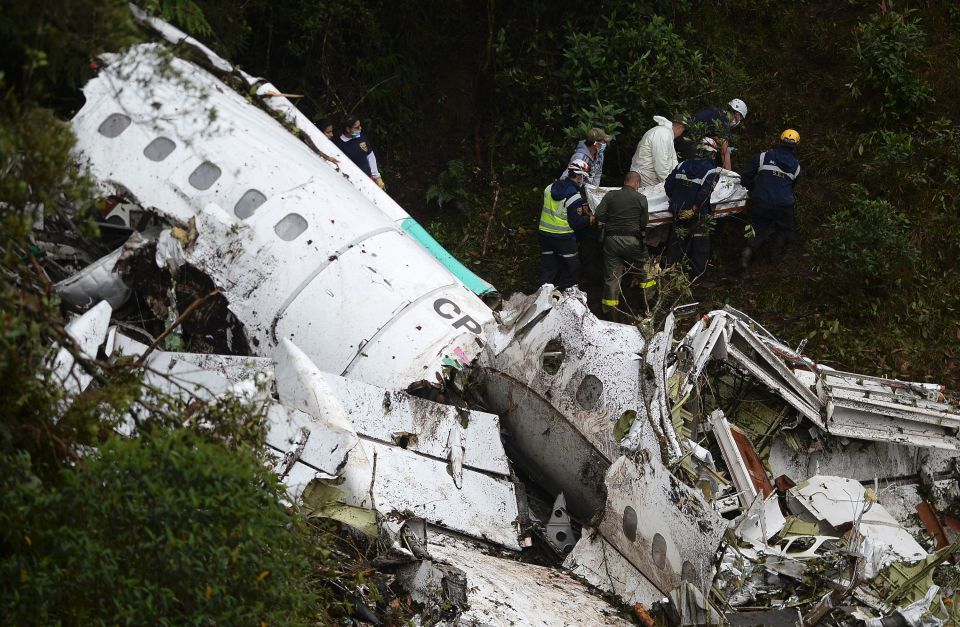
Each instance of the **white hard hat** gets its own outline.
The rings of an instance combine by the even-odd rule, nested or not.
[[[734,111],[740,114],[744,118],[746,118],[748,113],[748,108],[745,102],[738,98],[733,98],[728,104],[729,108]]]
[[[579,159],[574,159],[568,164],[567,169],[571,175],[582,175],[589,176],[590,168],[589,164],[585,160]]]
[[[701,140],[700,145],[700,149],[704,151],[711,152],[717,152],[718,149],[716,141],[711,137],[706,137]]]

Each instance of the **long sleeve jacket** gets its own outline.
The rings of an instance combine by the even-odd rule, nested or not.
[[[674,215],[698,205],[702,216],[711,212],[710,196],[719,178],[720,168],[715,166],[712,158],[706,157],[686,160],[680,163],[667,178],[664,186],[666,194],[670,200],[670,208]]]
[[[630,169],[640,173],[643,186],[651,185],[664,181],[667,177],[678,164],[677,154],[674,145],[673,122],[661,116],[654,116],[654,120],[658,125],[646,131],[638,145],[633,157]]]
[[[793,189],[797,180],[800,176],[800,165],[793,151],[787,147],[778,147],[753,156],[741,175],[741,182],[750,192],[754,203],[771,206],[792,207],[794,203]]]

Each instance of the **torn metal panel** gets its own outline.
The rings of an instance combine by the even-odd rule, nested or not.
[[[769,540],[784,529],[787,522],[781,511],[779,504],[779,498],[775,495],[764,498],[756,498],[749,506],[737,524],[735,532],[738,537],[757,548],[766,546]]]
[[[738,320],[732,320],[732,326],[731,343],[737,347],[742,353],[747,354],[751,351],[762,360],[757,364],[765,368],[770,377],[789,387],[793,393],[809,406],[816,407],[820,406],[820,401],[816,394],[806,385],[797,379],[793,371],[786,366],[781,357],[771,351],[769,345],[749,329],[747,325]]]
[[[549,521],[546,526],[547,530],[547,538],[551,545],[562,554],[568,554],[575,544],[575,539],[573,533],[570,516],[566,510],[566,502],[563,492],[557,496],[554,503]]]
[[[712,430],[719,446],[732,481],[737,490],[741,505],[746,509],[754,501],[758,493],[746,463],[731,432],[731,427],[720,409],[711,412],[709,419]]]
[[[928,554],[904,528],[879,504],[866,495],[866,489],[859,483],[848,478],[817,475],[799,484],[788,492],[788,503],[792,511],[828,525],[833,530],[844,529],[852,525],[859,534],[869,538],[888,552],[882,562],[887,563],[896,559],[909,561],[925,558]]]
[[[426,457],[405,449],[381,443],[365,441],[360,444],[366,450],[375,472],[372,482],[369,486],[376,509],[387,516],[392,510],[399,513],[410,512],[434,524],[480,539],[486,540],[514,550],[519,550],[517,529],[514,525],[519,514],[513,483],[468,469],[463,470],[462,488],[457,487],[448,471],[447,462]],[[349,462],[344,473],[349,474],[351,468]]]
[[[767,460],[774,476],[784,475],[797,478],[808,477],[819,474],[841,476],[860,481],[871,481],[875,478],[887,478],[892,479],[919,475],[925,467],[935,474],[951,471],[954,456],[949,451],[925,448],[903,444],[837,438],[827,438],[816,450],[795,450],[782,438],[773,438]]]
[[[673,370],[683,369],[686,374],[678,394],[679,398],[685,396],[692,388],[701,375],[706,364],[713,359],[727,359],[727,331],[724,317],[715,315],[719,312],[712,312],[708,316],[704,316],[694,324],[685,336],[681,346],[688,347],[691,363],[687,365],[678,363]]]
[[[707,590],[713,577],[713,558],[726,527],[725,522],[697,491],[680,482],[664,468],[656,464],[639,465],[625,457],[621,457],[611,467],[607,476],[607,503],[598,530],[617,551],[665,595],[685,580]],[[645,599],[649,604],[659,599]]]
[[[386,443],[391,443],[440,460],[448,459],[451,432],[455,432],[461,437],[462,461],[464,467],[506,476],[510,474],[509,463],[500,438],[500,422],[498,416],[484,412],[460,410],[452,406],[433,402],[413,396],[404,391],[387,389],[316,370],[314,374],[340,403],[346,418],[361,437]]]
[[[703,627],[723,624],[723,618],[710,602],[708,598],[695,586],[688,582],[684,582],[676,589],[671,592],[669,596],[670,604],[669,609],[673,623],[680,627]]]
[[[74,341],[81,357],[90,360],[95,359],[99,348],[107,338],[112,309],[108,302],[102,301],[85,313],[73,319],[65,325],[66,334]],[[69,393],[77,393],[85,389],[92,382],[92,376],[77,364],[73,352],[65,348],[59,348],[53,363],[53,377],[60,382]]]
[[[667,371],[667,356],[672,347],[675,317],[672,312],[666,317],[662,331],[656,333],[644,349],[644,353],[641,358],[645,368],[639,379],[642,398],[648,399],[648,412],[651,423],[659,426],[666,440],[670,462],[682,457],[683,451],[673,423],[673,417],[668,404],[669,393]],[[640,439],[646,427],[643,421],[634,420],[627,435],[621,442],[621,446],[635,452],[641,443]]]
[[[529,627],[579,627],[585,625],[600,627],[624,627],[633,624],[598,594],[570,575],[562,571],[489,555],[475,544],[443,534],[431,534],[430,551],[434,558],[455,565],[466,573],[469,608],[459,617],[459,624],[472,627],[501,627],[505,625],[523,625]]]
[[[661,600],[665,594],[633,565],[595,529],[584,528],[583,535],[563,563],[564,568],[601,590],[614,594],[628,604],[644,603],[649,608],[652,600]]]
[[[126,249],[122,247],[99,259],[76,274],[57,283],[54,287],[63,301],[76,307],[85,308],[102,300],[108,302],[113,309],[121,307],[129,298],[131,291],[115,270],[116,264]]]

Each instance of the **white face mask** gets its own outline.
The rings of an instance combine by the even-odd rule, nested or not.
[[[351,136],[354,138],[359,138],[361,135],[361,131],[359,130],[352,130],[351,132]]]

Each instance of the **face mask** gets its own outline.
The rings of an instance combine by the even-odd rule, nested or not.
[[[602,154],[605,151],[606,147],[606,143],[601,143],[599,148],[598,150],[598,154]]]
[[[351,136],[354,138],[359,138],[361,135],[361,131],[359,130],[352,130],[351,132]]]

